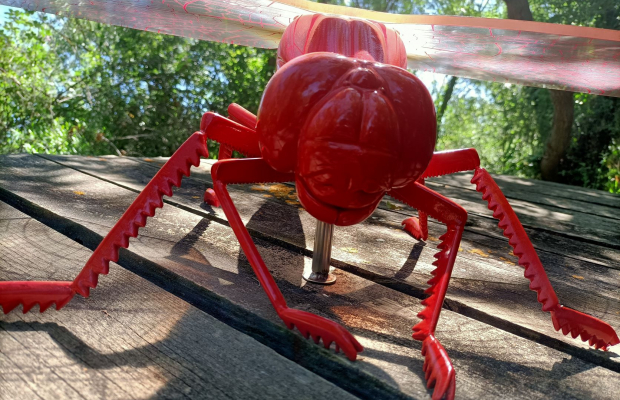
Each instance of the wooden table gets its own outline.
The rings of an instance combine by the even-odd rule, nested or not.
[[[254,276],[221,209],[214,209],[201,202],[205,188],[211,187],[210,161],[204,160],[142,231],[87,300],[78,296],[62,310],[23,314],[15,312],[0,317],[0,399],[129,398],[367,398],[430,398],[424,383],[420,343],[411,339],[439,237],[445,228],[431,221],[428,243],[416,241],[401,229],[400,221],[416,212],[388,198],[364,224],[336,229],[332,254],[338,280],[332,287],[303,284],[301,273],[311,267],[315,220],[298,205],[292,185],[231,186],[231,196],[289,305],[339,321],[354,334],[366,349],[354,363],[305,339],[298,333],[287,330],[278,318]],[[543,313],[506,241],[466,173],[428,181],[428,186],[457,201],[470,212],[437,334],[457,370],[457,399],[506,398],[524,399],[617,398],[620,391],[620,345],[607,352],[591,350],[583,343],[555,332],[548,313]],[[166,159],[62,156],[13,155],[0,158],[0,280],[71,280],[99,242]],[[620,197],[598,191],[498,175],[497,179],[527,230],[563,304],[605,320],[620,332]]]

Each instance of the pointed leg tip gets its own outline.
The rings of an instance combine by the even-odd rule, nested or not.
[[[400,222],[406,232],[413,236],[417,240],[427,240],[427,234],[425,235],[420,225],[418,218],[414,217],[410,217]]]
[[[425,357],[424,367],[425,377],[428,389],[434,387],[432,399],[453,399],[455,390],[455,372],[451,362],[444,348],[434,336],[429,334],[422,344],[422,353]]]
[[[217,196],[214,190],[210,188],[205,191],[204,198],[203,197],[204,202],[213,207],[217,207],[217,208],[221,207],[221,205]]]

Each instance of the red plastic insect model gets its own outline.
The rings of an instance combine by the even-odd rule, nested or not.
[[[230,119],[209,112],[203,116],[200,129],[185,142],[154,177],[103,240],[73,282],[0,282],[0,304],[6,314],[22,303],[24,314],[38,303],[41,313],[54,303],[59,310],[77,293],[86,297],[97,284],[98,275],[108,273],[109,261],[117,261],[119,248],[128,246],[130,240],[162,204],[163,195],[172,196],[172,186],[180,186],[183,175],[189,176],[191,165],[198,166],[201,156],[207,157],[206,139],[221,142],[220,159],[211,169],[214,187],[205,193],[205,200],[213,205],[221,205],[256,275],[279,316],[290,330],[296,327],[306,338],[312,336],[318,344],[321,338],[328,349],[334,341],[336,351],[342,350],[351,361],[363,349],[357,340],[339,324],[316,315],[289,307],[257,250],[227,191],[227,184],[294,181],[301,204],[314,217],[324,222],[344,226],[362,222],[372,213],[386,194],[419,210],[419,218],[409,218],[403,222],[406,230],[419,240],[427,239],[427,215],[445,224],[448,231],[442,236],[422,312],[418,314],[422,321],[413,327],[413,338],[422,342],[427,385],[434,388],[433,399],[454,398],[455,372],[447,353],[434,335],[467,217],[466,211],[456,203],[424,186],[423,179],[468,170],[476,171],[472,182],[493,211],[519,260],[544,311],[550,312],[555,329],[582,339],[598,349],[605,349],[620,342],[614,330],[605,322],[561,305],[534,249],[517,217],[491,176],[481,167],[477,151],[470,149],[434,153],[436,138],[436,120],[433,101],[425,86],[406,69],[406,56],[403,43],[395,32],[376,22],[315,14],[298,17],[286,30],[278,50],[278,70],[266,87],[257,117],[234,103],[229,108]],[[251,158],[229,159],[233,149]]]

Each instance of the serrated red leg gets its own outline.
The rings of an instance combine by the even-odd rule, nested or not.
[[[570,334],[574,338],[580,335],[583,341],[588,341],[590,345],[599,348],[605,349],[620,342],[616,333],[608,324],[595,318],[566,307],[561,306],[535,250],[521,224],[502,192],[487,171],[481,168],[479,158],[475,149],[464,149],[454,151],[436,152],[433,156],[422,178],[434,177],[467,170],[475,170],[474,177],[471,182],[476,185],[476,190],[483,194],[483,199],[487,201],[490,209],[494,212],[494,217],[500,220],[499,225],[519,258],[519,264],[525,268],[524,276],[531,282],[530,288],[536,292],[538,301],[542,304],[543,311],[551,312],[553,324],[556,330],[560,330],[566,335]]]
[[[256,121],[256,116],[233,102],[228,108],[230,119],[228,119],[212,112],[205,113],[202,118],[201,125],[201,130],[207,137],[220,143],[220,147],[217,159],[222,160],[231,158],[234,150],[238,151],[249,157],[256,157],[260,156],[260,151],[258,145],[258,138],[255,131]],[[220,202],[216,194],[212,188],[205,190],[204,201],[208,204],[214,207],[220,207]]]
[[[434,387],[433,399],[454,399],[455,381],[454,369],[446,352],[434,335],[437,324],[444,300],[467,217],[466,211],[455,203],[419,183],[419,181],[407,187],[390,191],[389,195],[412,206],[447,225],[447,233],[440,237],[441,242],[438,246],[440,251],[435,255],[436,261],[432,264],[437,267],[432,273],[433,277],[428,281],[430,286],[425,292],[430,296],[421,302],[425,307],[418,315],[422,321],[413,327],[413,338],[423,341],[422,353],[426,357],[424,366],[428,388]]]
[[[519,258],[519,264],[525,269],[524,274],[530,282],[530,289],[536,292],[538,301],[542,304],[543,311],[551,312],[554,328],[566,335],[570,333],[573,338],[580,336],[583,341],[588,341],[591,346],[606,350],[610,346],[620,343],[618,336],[612,327],[601,320],[560,305],[558,299],[546,274],[542,264],[529,238],[515,213],[500,189],[487,171],[481,168],[476,168],[472,183],[476,185],[476,190],[483,194],[483,199],[488,202],[488,206],[493,212],[493,216],[499,220],[499,226],[513,248],[513,253]]]
[[[53,304],[56,304],[56,309],[59,310],[71,300],[74,295],[74,291],[71,288],[72,281],[44,282],[46,281],[15,281],[11,282],[0,282],[0,304],[5,314],[22,304],[24,314],[31,310],[35,304],[39,304],[39,311],[43,312]]]
[[[454,399],[456,386],[455,381],[455,371],[449,358],[446,351],[436,338],[431,334],[424,339],[422,345],[422,354],[425,358],[423,369],[427,383],[427,388],[434,388],[432,399],[437,400],[443,398],[450,399]]]
[[[433,177],[437,177],[454,173],[473,170],[480,166],[480,160],[477,151],[472,148],[467,149],[463,149],[435,152],[432,157],[430,162],[422,176],[424,179]]]
[[[422,177],[418,179],[418,183],[424,184],[425,178],[435,177],[465,171],[472,170],[480,166],[480,161],[476,149],[469,149],[451,150],[447,151],[435,152]],[[427,215],[422,211],[418,209],[418,217],[411,217],[402,221],[405,230],[418,240],[427,240],[428,234]]]
[[[95,250],[77,277],[71,282],[0,282],[0,304],[5,314],[22,303],[24,313],[30,310],[35,304],[39,304],[39,308],[42,313],[54,302],[59,310],[77,293],[85,297],[89,297],[89,289],[97,286],[99,274],[108,274],[109,268],[109,261],[118,261],[118,252],[121,247],[127,248],[129,244],[129,237],[137,237],[139,228],[145,226],[147,218],[153,216],[156,209],[163,206],[163,195],[172,196],[172,186],[180,186],[183,175],[189,176],[191,166],[198,166],[200,162],[200,156],[208,157],[206,145],[206,136],[197,131],[184,143],[180,147],[152,179],[129,207]]]
[[[336,342],[336,351],[341,349],[349,359],[355,360],[356,354],[364,349],[355,338],[339,324],[316,315],[303,311],[289,308],[282,294],[254,244],[237,211],[227,190],[226,184],[278,182],[294,181],[294,174],[277,172],[273,169],[262,159],[232,159],[220,161],[213,165],[212,170],[215,191],[221,201],[222,207],[235,234],[253,270],[277,313],[289,329],[296,327],[307,338],[311,335],[317,344],[321,338],[325,347],[329,348],[332,342]]]

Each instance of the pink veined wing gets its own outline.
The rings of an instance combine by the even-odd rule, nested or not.
[[[226,43],[265,48],[276,48],[284,30],[296,17],[310,12],[277,2],[266,0],[192,0],[188,1],[170,0],[0,0],[0,4],[35,11],[39,11],[64,16],[90,20],[102,23],[165,34]]]
[[[196,0],[185,2],[176,0],[85,0],[0,0],[0,4],[85,19],[132,28],[205,40],[268,48],[276,48],[283,32],[296,16],[317,12],[342,15],[379,21],[399,32],[405,44],[410,68],[483,80],[543,87],[620,97],[620,31],[523,21],[462,17],[415,15],[396,15],[322,4],[301,0]]]
[[[616,41],[576,36],[567,36],[550,33],[480,27],[417,25],[410,24],[396,25],[387,25],[400,32],[404,40],[407,52],[409,68],[465,77],[481,80],[525,85],[620,97],[620,32],[615,32]]]

